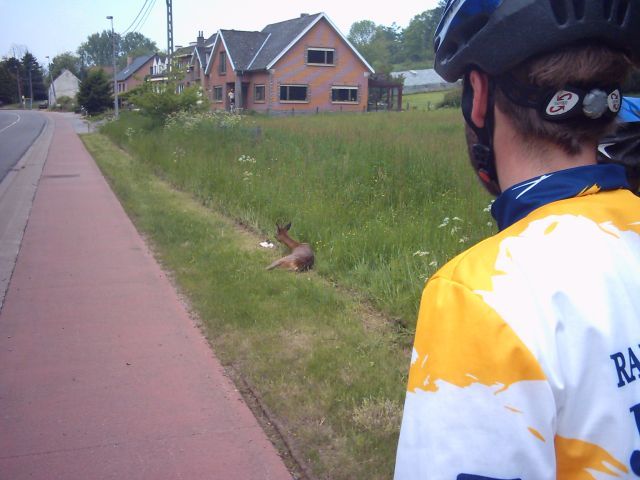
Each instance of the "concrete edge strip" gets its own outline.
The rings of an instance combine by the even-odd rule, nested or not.
[[[4,304],[4,300],[15,266],[41,176],[53,137],[54,128],[54,121],[47,115],[46,121],[39,135],[0,184],[0,225],[4,225],[0,233],[0,312]]]

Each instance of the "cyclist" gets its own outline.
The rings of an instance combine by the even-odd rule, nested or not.
[[[498,196],[491,209],[501,231],[453,259],[428,280],[421,300],[396,462],[395,479],[522,480],[634,478],[640,477],[640,380],[640,298],[640,198],[630,193],[623,166],[596,163],[597,141],[610,131],[621,106],[620,85],[640,56],[640,0],[448,0],[434,38],[436,71],[449,82],[464,78],[462,107],[472,165],[485,187]]]

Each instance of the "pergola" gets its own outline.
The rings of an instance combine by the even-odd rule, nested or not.
[[[376,111],[379,109],[402,111],[402,100],[403,86],[402,82],[383,79],[369,79],[369,95],[370,99],[369,104],[369,111]],[[394,101],[395,99],[396,108],[394,108]]]

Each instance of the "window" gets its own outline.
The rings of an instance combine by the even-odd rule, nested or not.
[[[334,49],[312,48],[307,49],[307,64],[324,65],[334,65]]]
[[[255,85],[254,92],[254,101],[257,102],[265,102],[265,85]]]
[[[222,75],[226,74],[226,66],[227,68],[226,61],[226,52],[220,52],[220,58],[219,73]]]
[[[332,93],[331,101],[335,103],[358,103],[358,87],[342,87],[332,87]]]
[[[223,91],[222,86],[215,86],[213,91],[214,95],[214,101],[220,103],[222,102],[223,96]]]
[[[308,100],[307,97],[308,87],[305,85],[280,85],[280,100],[287,102],[305,102]]]

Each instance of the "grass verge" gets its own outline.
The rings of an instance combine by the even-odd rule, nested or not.
[[[237,372],[279,423],[281,432],[296,455],[318,478],[345,479],[388,479],[392,474],[409,358],[406,332],[396,324],[388,322],[356,297],[339,289],[313,272],[302,274],[264,270],[277,254],[259,248],[257,238],[186,194],[177,191],[154,175],[151,166],[135,160],[100,134],[82,135],[84,143],[95,159],[139,231],[146,236],[159,261],[172,275],[181,293],[186,296],[200,320],[218,358],[231,370]]]

